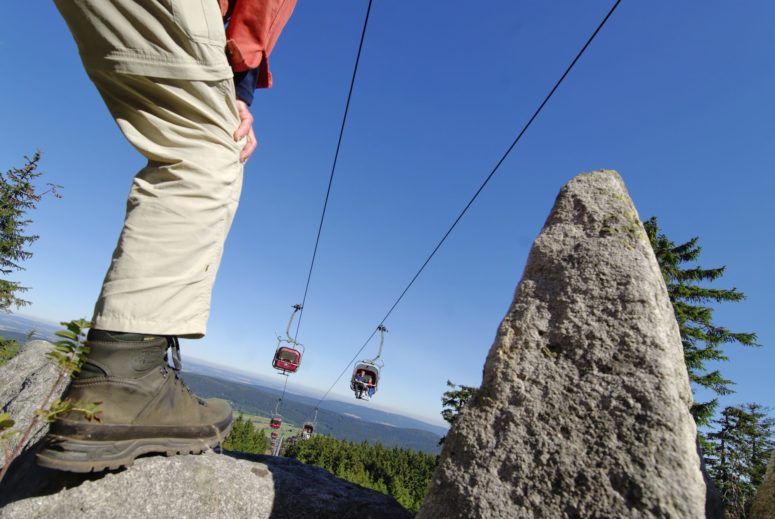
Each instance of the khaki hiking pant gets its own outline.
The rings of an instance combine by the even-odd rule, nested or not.
[[[123,134],[148,161],[132,180],[123,228],[97,302],[92,325],[101,330],[196,337],[205,335],[213,283],[222,255],[224,242],[236,210],[241,190],[243,169],[238,156],[245,142],[235,143],[232,136],[239,124],[232,75],[224,54],[225,36],[217,0],[55,0],[78,45],[84,66]]]

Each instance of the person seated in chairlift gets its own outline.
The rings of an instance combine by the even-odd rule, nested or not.
[[[367,386],[369,385],[370,379],[363,370],[359,370],[356,374],[354,379],[356,388],[356,397],[360,399],[363,397],[363,393],[367,390]]]

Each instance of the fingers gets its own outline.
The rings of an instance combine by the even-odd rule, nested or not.
[[[236,142],[248,135],[253,122],[253,118],[248,106],[244,101],[238,99],[236,102],[240,123],[237,129],[234,133],[234,138]]]
[[[247,142],[245,146],[240,154],[240,161],[244,164],[249,158],[257,147],[258,143],[253,130],[251,126],[247,135]]]
[[[245,163],[256,148],[258,143],[252,127],[253,121],[253,117],[247,104],[243,101],[238,99],[236,102],[240,123],[233,136],[235,141],[239,141],[247,137],[246,143],[240,154],[240,162]]]

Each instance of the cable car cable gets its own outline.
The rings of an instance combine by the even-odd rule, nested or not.
[[[554,94],[609,19],[621,2],[621,0],[617,0],[582,47],[546,96],[510,145],[502,155],[485,179],[443,236],[382,319],[379,324],[339,375],[316,405],[316,409],[323,401],[376,334],[379,329],[390,316],[431,260],[495,174],[511,152]]]
[[[492,178],[513,149],[543,109],[547,103],[578,61],[620,3],[622,0],[617,0],[584,45],[549,92],[508,148],[502,155],[496,164],[446,232],[409,283],[396,300],[381,321],[380,326],[386,321],[411,287],[446,240]],[[375,335],[373,333],[369,340]]]
[[[302,306],[297,323],[295,336],[299,337],[299,331],[303,315],[303,310],[307,297],[321,234],[336,168],[351,99],[353,91],[363,45],[372,4],[372,0],[369,0],[363,26],[359,45],[348,93],[345,107],[332,166],[322,211],[312,256],[305,287],[303,299],[301,304]]]
[[[318,248],[334,178],[345,127],[348,114],[356,77],[364,42],[370,13],[373,0],[369,0],[365,16],[357,53],[344,110],[328,184],[316,237],[302,301],[301,305],[297,305],[299,314],[293,341],[298,338],[302,319],[317,254]],[[285,395],[288,379],[286,374],[286,379],[280,399],[279,403],[281,403]],[[289,333],[285,334],[290,337]]]
[[[287,374],[285,377],[285,381],[280,399],[281,403],[284,398],[286,391],[287,386],[289,378]]]

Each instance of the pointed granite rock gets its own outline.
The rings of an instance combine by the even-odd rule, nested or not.
[[[621,177],[615,171],[597,171],[577,176],[562,188],[542,231],[534,243],[512,305],[499,328],[485,365],[482,388],[462,413],[446,439],[440,461],[418,519],[451,518],[673,517],[690,519],[704,517],[705,488],[695,447],[696,428],[689,412],[691,394],[677,324],[656,259]]]
[[[775,519],[775,452],[774,450],[768,464],[764,481],[757,492],[750,512],[750,519]]]

